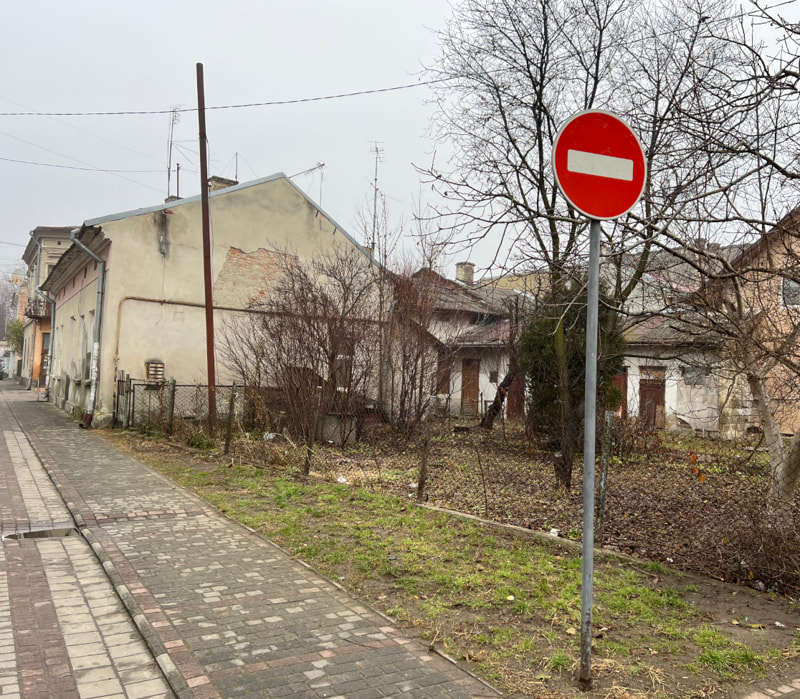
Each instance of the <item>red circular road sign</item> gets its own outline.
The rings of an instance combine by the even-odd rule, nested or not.
[[[637,203],[644,189],[646,166],[643,150],[637,136],[622,119],[611,113],[599,110],[589,110],[574,114],[561,127],[554,142],[552,159],[556,182],[567,200],[584,215],[597,220],[613,219],[625,214]]]

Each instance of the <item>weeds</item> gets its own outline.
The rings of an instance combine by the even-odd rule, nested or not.
[[[231,517],[266,535],[395,619],[414,628],[455,657],[472,660],[474,671],[508,691],[543,683],[570,686],[578,652],[581,611],[581,560],[471,521],[417,507],[405,498],[388,496],[340,484],[290,478],[240,463],[201,472],[193,465],[162,456],[150,462],[161,471],[196,491]],[[759,676],[781,651],[758,653],[704,622],[705,614],[683,596],[701,592],[700,584],[669,586],[660,578],[674,575],[660,563],[635,568],[599,561],[595,573],[595,639],[598,667],[613,668],[615,681],[655,686],[657,672],[640,660],[654,653],[682,658],[677,673],[690,676],[696,686]]]

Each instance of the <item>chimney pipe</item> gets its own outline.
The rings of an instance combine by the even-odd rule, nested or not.
[[[474,263],[468,262],[460,262],[456,264],[456,279],[468,286],[472,286],[474,283],[474,270],[475,266]]]

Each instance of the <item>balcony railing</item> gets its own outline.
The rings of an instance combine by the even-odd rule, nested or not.
[[[50,302],[42,299],[34,299],[32,300],[28,300],[26,305],[25,316],[34,319],[42,319],[50,316]]]

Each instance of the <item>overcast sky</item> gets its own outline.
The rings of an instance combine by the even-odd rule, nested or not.
[[[441,28],[450,12],[448,0],[216,0],[138,0],[134,2],[33,0],[26,2],[4,2],[0,46],[0,112],[87,112],[152,111],[197,107],[196,62],[204,63],[206,107],[310,98],[419,83],[422,64],[430,64],[438,52],[435,30]],[[324,163],[325,168],[294,179],[297,184],[359,241],[358,214],[371,200],[375,142],[383,149],[378,182],[393,216],[411,219],[413,202],[426,195],[412,164],[429,164],[433,145],[426,135],[430,112],[428,87],[416,88],[301,104],[208,111],[209,172],[244,182],[281,172],[291,176]],[[72,225],[103,215],[159,204],[167,194],[169,114],[97,116],[0,116],[0,269],[14,268],[33,227]],[[173,164],[181,164],[180,194],[187,197],[200,192],[196,112],[186,112],[174,127]],[[96,170],[126,170],[113,174]]]

